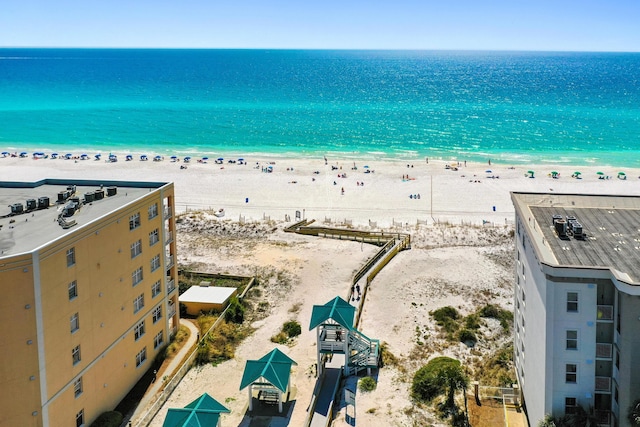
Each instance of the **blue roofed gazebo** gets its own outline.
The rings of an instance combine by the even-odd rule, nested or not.
[[[220,427],[220,413],[230,413],[230,410],[228,409],[206,393],[205,393],[197,399],[190,403],[184,408],[173,408],[169,409],[162,427],[200,427],[211,426]]]
[[[249,404],[249,411],[253,410],[252,402],[254,389],[259,390],[259,396],[264,396],[265,400],[277,400],[279,412],[282,412],[282,397],[283,393],[288,393],[290,385],[290,375],[292,365],[298,364],[277,348],[276,348],[258,360],[247,360],[240,386],[240,391],[248,386]]]

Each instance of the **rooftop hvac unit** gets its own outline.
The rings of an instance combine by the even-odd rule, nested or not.
[[[63,216],[68,217],[73,216],[76,210],[76,206],[74,203],[70,203],[64,206]]]
[[[80,202],[80,198],[76,196],[71,198],[71,202],[73,203],[77,206],[79,206]]]
[[[71,193],[72,194],[76,192],[76,186],[74,185],[71,185],[67,186],[67,191]]]
[[[41,209],[48,208],[50,204],[50,200],[49,197],[44,196],[38,198],[38,209]]]
[[[11,214],[20,214],[24,212],[24,209],[22,204],[20,203],[15,203],[11,205],[10,206],[11,210]]]
[[[27,199],[26,202],[26,210],[30,211],[31,210],[35,210],[37,207],[37,203],[35,199]]]
[[[567,215],[566,218],[567,222],[574,220],[578,219],[574,216],[572,215]]]
[[[60,203],[64,202],[66,199],[66,192],[64,191],[62,191],[58,193],[58,195],[57,202]]]
[[[567,233],[567,224],[565,220],[560,219],[555,222],[555,230],[559,237],[566,237]]]
[[[115,196],[117,193],[117,187],[113,186],[107,188],[107,196],[112,197],[110,196]]]
[[[95,191],[95,200],[102,200],[104,197],[104,190],[100,189]]]
[[[559,214],[555,214],[553,215],[552,216],[552,225],[555,225],[556,221],[559,220],[563,219],[563,216]]]
[[[95,193],[91,191],[92,192],[86,192],[84,196],[84,202],[86,203],[90,203],[94,201],[95,199]]]
[[[583,228],[581,224],[579,222],[575,221],[573,224],[572,228],[573,234],[575,238],[583,238]]]

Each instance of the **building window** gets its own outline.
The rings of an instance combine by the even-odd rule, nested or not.
[[[153,323],[155,323],[162,318],[162,306],[160,305],[153,310]]]
[[[144,320],[143,320],[134,327],[134,336],[135,340],[137,340],[142,337],[145,333],[145,324]]]
[[[148,219],[150,220],[158,216],[158,204],[156,203],[148,207]]]
[[[129,224],[130,230],[133,230],[139,227],[140,227],[141,223],[140,218],[140,213],[137,213],[129,217]]]
[[[577,365],[575,364],[566,364],[565,367],[566,372],[565,375],[565,382],[573,384],[577,383]]]
[[[154,338],[154,349],[156,349],[163,344],[163,331],[160,331]]]
[[[157,243],[159,242],[159,229],[156,229],[149,233],[149,245],[152,246]]]
[[[73,365],[75,365],[81,361],[80,344],[72,349],[72,357]]]
[[[578,331],[576,330],[567,330],[566,333],[566,349],[569,350],[577,350],[578,348]]]
[[[72,315],[70,319],[70,327],[71,333],[73,333],[79,329],[79,315],[80,314],[76,313]]]
[[[576,292],[567,292],[567,312],[578,312],[578,293]]]
[[[153,284],[152,289],[152,298],[156,296],[161,293],[161,281],[159,280]]]
[[[69,267],[75,265],[76,261],[75,256],[75,248],[71,248],[66,251],[67,266]]]
[[[68,293],[69,299],[70,301],[74,299],[78,296],[77,287],[77,280],[76,282],[75,280],[68,284]]]
[[[82,377],[81,377],[74,381],[74,393],[75,397],[77,397],[82,394],[83,390],[83,386]]]
[[[144,307],[144,294],[142,294],[140,295],[134,299],[133,305],[134,307],[134,314],[136,313]]]
[[[136,356],[136,367],[138,367],[143,363],[145,362],[147,357],[146,354],[146,347],[144,347]]]
[[[84,411],[82,408],[76,415],[76,427],[83,427],[85,423],[84,418]]]
[[[160,268],[160,255],[158,254],[151,259],[150,266],[151,272],[153,272]]]
[[[140,283],[143,279],[143,268],[141,267],[137,268],[132,274],[132,286],[135,286]]]
[[[139,240],[131,244],[131,257],[132,259],[136,257],[142,253],[142,247],[141,240]]]
[[[573,397],[566,397],[565,400],[565,414],[574,414],[577,412],[578,404],[577,398]]]

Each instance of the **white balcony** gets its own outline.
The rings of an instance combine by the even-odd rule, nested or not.
[[[173,267],[174,265],[174,257],[171,255],[166,255],[165,258],[165,267],[167,270]]]
[[[175,283],[175,280],[171,279],[167,279],[166,283],[167,293],[168,295],[176,289]]]
[[[164,206],[163,209],[163,218],[166,220],[172,217],[172,210],[170,207],[166,206]]]
[[[167,245],[171,243],[174,239],[173,232],[165,230],[165,245]]]
[[[597,321],[613,321],[613,315],[614,311],[612,305],[597,305]]]
[[[611,391],[611,378],[609,377],[596,376],[595,379],[595,391],[598,392],[603,392],[610,393]]]
[[[606,343],[596,343],[596,359],[607,359],[612,360],[613,348],[612,344]]]

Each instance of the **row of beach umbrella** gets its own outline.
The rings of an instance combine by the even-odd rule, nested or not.
[[[75,157],[72,153],[67,153],[62,156],[59,153],[55,152],[49,155],[50,158],[55,159],[59,157],[66,159],[71,159]],[[44,158],[48,156],[43,152],[35,152],[31,155],[35,158]],[[149,160],[149,156],[146,153],[139,156],[141,161],[145,161]],[[88,154],[84,153],[78,157],[82,160],[87,160],[90,158]],[[16,154],[20,157],[28,157],[28,152],[24,151]],[[117,161],[117,156],[113,154],[109,154],[109,161]],[[153,157],[153,161],[161,161],[165,158],[159,155]],[[0,154],[3,158],[9,156],[13,153],[5,151]],[[126,160],[129,161],[133,160],[133,156],[130,154],[126,154]],[[185,156],[183,160],[186,162],[190,162],[192,158],[191,156]],[[101,160],[102,155],[99,153],[94,156],[95,160]],[[174,155],[169,158],[173,161],[177,161],[180,159]],[[220,163],[224,161],[224,157],[219,157],[215,162]],[[209,157],[205,156],[200,159],[204,162],[209,161]],[[238,158],[237,162],[241,163],[245,162],[244,158]]]

